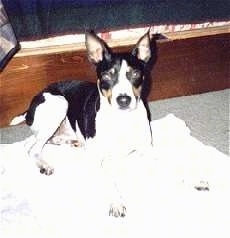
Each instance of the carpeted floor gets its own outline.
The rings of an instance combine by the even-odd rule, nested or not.
[[[179,118],[185,121],[186,125],[190,128],[192,137],[193,136],[205,144],[212,146],[216,148],[220,151],[224,153],[229,155],[229,151],[230,139],[229,141],[230,131],[230,88],[225,90],[219,91],[190,96],[179,97],[170,99],[162,100],[150,103],[150,108],[153,120],[161,118],[169,113],[172,113]]]
[[[186,125],[190,128],[192,135],[205,144],[210,145],[216,148],[220,151],[226,154],[229,154],[229,132],[229,122],[230,124],[229,115],[229,100],[230,90],[229,89],[221,91],[213,92],[198,95],[181,97],[163,100],[152,102],[149,104],[153,120],[161,118],[170,113],[172,113],[179,118],[185,121]],[[21,125],[21,126],[0,129],[0,143],[10,143],[22,140],[23,139],[30,135],[30,132],[26,126]]]

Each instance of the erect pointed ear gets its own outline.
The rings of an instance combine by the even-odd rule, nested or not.
[[[107,61],[108,60],[112,57],[111,56],[109,48],[104,41],[100,38],[92,31],[88,32],[87,32],[85,36],[85,43],[89,60],[93,63],[98,63],[103,60],[104,57]]]
[[[147,33],[140,38],[133,50],[132,53],[134,55],[139,59],[147,63],[151,57],[151,51],[150,36],[150,32],[148,31]]]

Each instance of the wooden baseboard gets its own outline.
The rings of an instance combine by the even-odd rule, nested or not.
[[[230,33],[211,34],[210,35],[168,40],[157,41],[158,57],[155,66],[151,73],[152,82],[148,99],[155,100],[179,96],[196,94],[206,92],[220,90],[230,87],[229,77]],[[20,54],[15,56],[0,75],[0,127],[7,126],[12,117],[26,110],[32,97],[40,90],[45,87],[50,83],[66,79],[79,79],[95,81],[96,77],[93,66],[88,62],[84,48],[74,48],[71,50],[66,50],[37,54]],[[131,45],[116,47],[114,50],[123,51],[131,48]]]

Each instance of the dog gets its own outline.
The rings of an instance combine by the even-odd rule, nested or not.
[[[148,113],[145,102],[142,97],[144,85],[149,71],[149,66],[152,56],[151,41],[149,31],[140,38],[131,52],[125,53],[114,53],[110,47],[99,37],[92,31],[88,31],[85,36],[85,43],[89,61],[95,66],[97,77],[97,83],[74,80],[61,81],[50,85],[35,96],[33,98],[27,111],[21,115],[12,120],[11,125],[18,124],[23,121],[30,127],[36,139],[30,143],[28,151],[29,156],[35,160],[40,172],[50,176],[55,170],[46,162],[42,154],[43,148],[46,143],[63,144],[71,144],[77,146],[84,146],[89,148],[93,148],[101,152],[104,156],[108,156],[114,153],[119,156],[131,153],[137,150],[143,151],[146,147],[152,145],[152,135]],[[125,216],[126,208],[119,205],[119,208],[111,207],[109,214],[115,216]]]

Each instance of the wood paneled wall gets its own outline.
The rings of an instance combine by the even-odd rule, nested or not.
[[[179,96],[196,94],[211,91],[229,88],[230,84],[230,77],[229,73],[230,65],[230,34],[224,33],[222,34],[177,40],[165,40],[157,42],[157,60],[151,74],[152,82],[148,99],[155,100]],[[74,50],[71,51],[14,57],[0,75],[0,127],[7,126],[12,117],[26,110],[32,97],[40,90],[45,87],[50,83],[66,79],[80,79],[92,81],[96,80],[94,68],[88,61],[86,55],[85,50]],[[123,51],[131,48],[131,46],[126,46],[122,47],[116,47],[115,51]]]

